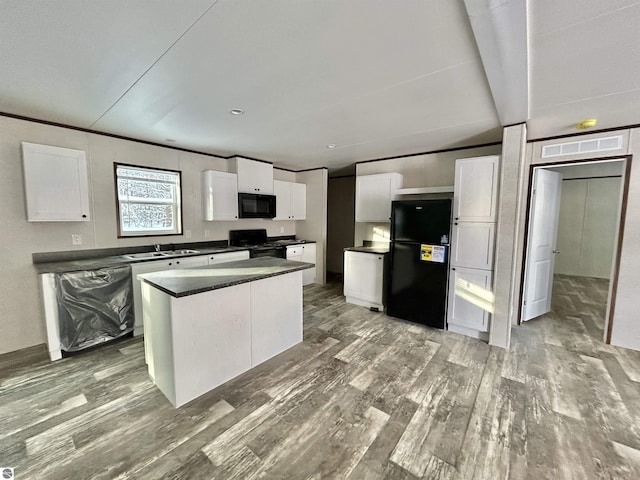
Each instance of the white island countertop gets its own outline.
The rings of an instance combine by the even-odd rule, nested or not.
[[[168,270],[138,275],[139,279],[176,298],[192,295],[204,292],[232,286],[302,270],[313,268],[315,264],[272,257],[259,257],[250,259],[178,270]]]

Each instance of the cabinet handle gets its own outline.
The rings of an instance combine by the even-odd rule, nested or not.
[[[452,267],[451,270],[454,271],[457,269],[454,267]]]
[[[455,220],[459,220],[459,217],[455,217]]]
[[[86,214],[82,214],[82,218],[87,218],[87,215]]]
[[[171,266],[172,266],[172,265],[171,261],[168,265]]]
[[[181,263],[178,261],[176,261],[177,266],[179,264]]]
[[[458,222],[454,222],[454,225],[458,225]]]

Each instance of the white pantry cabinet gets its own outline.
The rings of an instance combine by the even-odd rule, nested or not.
[[[453,214],[453,221],[496,222],[498,184],[499,156],[492,156],[469,158],[456,160],[455,171]]]
[[[451,267],[449,280],[450,288],[448,298],[448,316],[449,330],[456,331],[455,325],[478,332],[488,332],[490,315],[493,308],[492,275],[492,271],[459,267]]]
[[[159,260],[140,262],[131,264],[132,281],[133,289],[135,319],[134,328],[134,337],[143,334],[144,329],[143,325],[142,296],[141,284],[136,275],[165,270],[179,269],[205,265],[209,263],[208,255],[201,255],[191,257],[177,257]]]
[[[489,270],[493,269],[494,251],[495,223],[473,222],[460,222],[454,221],[452,228],[450,265]]]
[[[306,185],[299,183],[274,180],[274,193],[276,196],[276,217],[272,220],[302,220],[306,219]]]
[[[24,176],[27,205],[27,219],[31,222],[50,222],[90,221],[88,181],[86,155],[84,151],[22,142]]]
[[[391,212],[391,204],[396,190],[402,187],[403,179],[402,175],[398,173],[385,173],[372,175],[356,176],[355,222],[390,222]]]
[[[243,193],[270,194],[274,194],[273,177],[273,165],[269,163],[246,159],[241,157],[232,158],[229,165],[232,172],[237,174],[237,183],[238,191]]]
[[[344,254],[344,294],[346,298],[346,302],[377,309],[383,311],[384,255],[364,252],[346,251]]]
[[[242,251],[228,252],[208,255],[208,264],[211,265],[215,264],[241,260],[248,259],[250,258],[250,253],[247,249]]]
[[[238,197],[237,174],[208,170],[202,172],[203,216],[204,220],[209,221],[234,221],[238,219]]]

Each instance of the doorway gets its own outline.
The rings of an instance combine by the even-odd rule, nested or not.
[[[521,302],[518,324],[527,321],[553,327],[554,331],[564,326],[549,323],[551,319],[570,321],[576,320],[582,329],[596,340],[609,342],[611,327],[609,323],[614,306],[624,207],[626,200],[626,182],[630,160],[627,156],[603,160],[589,160],[560,164],[532,165]]]

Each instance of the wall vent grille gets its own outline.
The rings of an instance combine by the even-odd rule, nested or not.
[[[542,158],[572,155],[576,155],[585,153],[606,151],[622,149],[622,135],[610,137],[571,142],[544,146],[542,152]]]

